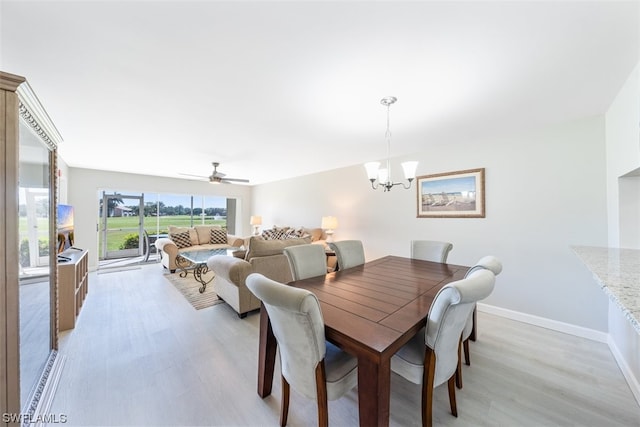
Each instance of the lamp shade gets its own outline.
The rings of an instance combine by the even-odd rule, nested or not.
[[[403,162],[401,165],[403,169],[405,177],[407,180],[415,178],[416,174],[416,171],[418,163],[417,161],[406,161],[408,162]]]
[[[323,216],[322,219],[321,224],[321,228],[327,230],[333,230],[337,228],[338,226],[338,222],[336,217],[332,216]]]
[[[369,180],[373,180],[377,179],[378,175],[378,169],[380,165],[380,162],[369,162],[364,165],[364,166],[367,172],[367,175]]]
[[[260,216],[255,215],[250,217],[250,225],[256,226],[257,225],[262,225],[262,217]]]

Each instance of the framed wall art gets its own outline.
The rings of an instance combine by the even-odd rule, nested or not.
[[[485,218],[485,185],[484,168],[466,170],[428,175],[417,177],[417,218]]]

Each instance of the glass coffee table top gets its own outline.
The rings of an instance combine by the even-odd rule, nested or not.
[[[218,255],[227,255],[229,250],[234,250],[238,248],[228,247],[227,248],[205,249],[186,251],[180,252],[176,258],[176,267],[182,271],[178,274],[184,278],[192,271],[195,279],[202,285],[199,289],[200,294],[204,292],[207,284],[213,280],[213,277],[207,279],[203,277],[208,271],[207,261],[211,256]]]
[[[178,255],[194,264],[199,263],[205,263],[211,256],[216,255],[227,255],[228,250],[235,248],[230,247],[228,248],[208,249],[204,249],[189,251],[184,251],[179,253]]]

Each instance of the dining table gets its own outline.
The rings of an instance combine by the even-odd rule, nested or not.
[[[469,267],[414,259],[396,256],[386,256],[358,266],[333,272],[326,275],[290,282],[289,285],[309,290],[314,293],[319,300],[325,325],[325,339],[358,358],[358,401],[360,426],[388,426],[390,413],[391,357],[426,324],[426,318],[433,299],[439,290],[447,284],[463,278]],[[271,394],[276,356],[277,343],[272,331],[267,312],[262,306],[260,317],[258,376],[258,394],[263,398]]]

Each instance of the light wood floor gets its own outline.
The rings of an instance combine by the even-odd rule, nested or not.
[[[91,273],[88,296],[75,328],[61,338],[61,353],[67,359],[50,413],[68,415],[67,425],[80,426],[103,425],[216,425],[220,426],[277,425],[280,400],[279,371],[271,396],[263,400],[256,393],[258,315],[252,314],[241,320],[225,303],[196,312],[165,278],[159,264],[134,270],[105,274]],[[640,426],[640,409],[606,345],[485,314],[479,313],[479,340],[471,345],[471,367],[464,368],[464,388],[457,393],[459,418],[455,418],[449,413],[446,386],[435,390],[434,424],[450,426]],[[420,425],[420,387],[392,374],[391,426]],[[353,390],[340,400],[329,403],[330,424],[336,426],[357,426],[357,391]],[[292,392],[289,426],[316,426],[316,404]]]

